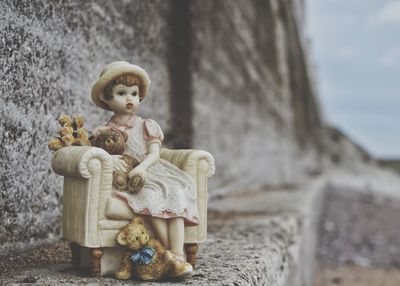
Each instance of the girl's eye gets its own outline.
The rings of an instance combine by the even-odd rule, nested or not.
[[[119,91],[118,94],[119,95],[121,96],[125,94],[124,93],[123,91]]]
[[[136,96],[137,94],[136,90],[135,92],[132,93],[133,96]]]

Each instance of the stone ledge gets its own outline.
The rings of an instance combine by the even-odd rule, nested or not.
[[[317,228],[319,221],[323,196],[325,192],[326,184],[324,177],[320,177],[289,189],[282,189],[244,193],[232,195],[230,197],[212,201],[209,205],[210,210],[217,211],[221,214],[236,213],[240,218],[240,214],[248,214],[250,218],[255,218],[256,214],[265,222],[263,226],[257,224],[257,220],[249,223],[256,233],[262,232],[265,240],[261,243],[255,239],[253,243],[263,255],[259,255],[258,262],[263,268],[255,269],[251,275],[263,278],[259,280],[235,280],[230,284],[220,284],[224,285],[271,285],[281,285],[296,286],[313,284],[314,261],[317,245]],[[255,257],[251,252],[240,250],[244,257]],[[240,273],[238,277],[249,277],[244,273]],[[246,265],[246,261],[242,261],[240,265]],[[232,236],[232,244],[236,241]],[[240,244],[244,245],[244,241],[240,240]],[[279,249],[278,253],[271,249]]]
[[[341,265],[354,264],[366,267],[369,266],[387,268],[395,267],[400,269],[400,215],[400,197],[399,193],[395,193],[385,192],[383,185],[381,189],[374,189],[366,187],[362,189],[353,185],[337,184],[334,182],[328,185],[325,197],[323,203],[323,211],[319,228],[320,244],[319,242],[318,253],[319,263],[323,266],[329,267]]]
[[[198,267],[191,278],[178,284],[183,285],[311,285],[315,247],[316,227],[324,183],[323,179],[318,179],[291,190],[264,191],[242,194],[237,194],[210,202],[209,229],[208,242],[201,248],[198,260]],[[133,282],[123,282],[104,277],[100,279],[78,275],[72,271],[65,262],[49,266],[36,268],[34,264],[22,270],[2,277],[2,282],[21,282],[31,277],[37,284],[56,285],[127,285]],[[173,282],[164,282],[163,285],[177,285]],[[140,285],[155,285],[155,283],[140,283]]]

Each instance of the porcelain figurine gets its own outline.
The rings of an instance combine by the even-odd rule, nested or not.
[[[52,169],[64,178],[62,228],[63,238],[70,243],[72,265],[74,269],[88,269],[92,275],[99,276],[117,275],[121,278],[128,275],[124,269],[129,263],[142,274],[155,268],[153,262],[161,267],[155,279],[167,277],[186,277],[192,273],[197,264],[198,245],[206,241],[207,233],[207,208],[208,180],[215,172],[215,163],[212,155],[204,150],[186,149],[175,150],[161,147],[163,136],[160,126],[152,119],[143,119],[137,115],[138,108],[144,101],[148,93],[150,81],[146,72],[139,67],[125,62],[115,62],[105,67],[92,89],[92,99],[99,107],[113,112],[114,116],[107,122],[98,127],[89,141],[81,117],[71,117],[64,115],[59,118],[60,125],[59,136],[50,142],[49,147],[57,152],[52,153]],[[144,226],[150,237],[160,241],[163,248],[156,247],[152,250],[143,244],[138,250],[134,250],[122,240],[118,240],[118,236],[129,222],[138,217],[144,219]],[[159,261],[156,254],[165,251],[170,254]],[[132,253],[128,264],[126,258],[128,251]],[[152,240],[153,247],[158,245]]]
[[[141,118],[137,113],[140,106],[148,94],[151,81],[146,71],[138,66],[122,61],[115,61],[105,67],[92,89],[91,97],[95,104],[101,108],[115,113],[109,121],[97,127],[93,133],[95,138],[101,134],[102,130],[113,128],[127,134],[124,154],[132,156],[141,163],[128,172],[127,171],[128,165],[121,155],[112,155],[114,171],[125,172],[131,181],[133,192],[123,191],[113,186],[113,196],[127,203],[134,213],[144,217],[150,221],[157,239],[161,242],[165,249],[169,250],[176,260],[183,263],[179,271],[172,274],[178,277],[192,273],[193,269],[190,264],[186,263],[184,250],[185,226],[196,226],[199,222],[196,189],[195,183],[189,175],[168,161],[160,158],[160,149],[164,136],[159,124],[154,120]]]

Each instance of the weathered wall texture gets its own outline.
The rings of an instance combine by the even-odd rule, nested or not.
[[[335,167],[335,168],[357,171],[374,166],[378,166],[376,160],[362,147],[353,141],[346,135],[336,128],[327,126],[321,130],[322,135],[321,138],[321,144],[324,151],[324,165],[328,168]]]
[[[84,115],[89,129],[108,119],[110,114],[95,107],[90,100],[90,89],[104,65],[114,60],[125,60],[140,65],[148,71],[153,82],[150,95],[143,104],[140,115],[158,120],[166,134],[166,146],[202,148],[214,154],[217,166],[217,176],[212,180],[210,191],[231,189],[252,183],[274,185],[295,183],[301,176],[318,170],[318,161],[320,117],[307,70],[306,60],[302,46],[302,33],[296,21],[302,14],[302,1],[270,0],[234,1],[94,1],[4,1],[0,2],[0,62],[1,66],[0,135],[1,150],[0,253],[21,246],[34,245],[56,238],[59,234],[62,189],[62,180],[50,170],[51,152],[47,150],[47,142],[58,130],[56,119],[61,113]]]
[[[317,134],[320,124],[319,114],[308,75],[299,32],[298,33],[291,1],[219,1],[195,2],[193,19],[195,48],[193,82],[195,109],[194,117],[195,147],[205,148],[213,152],[217,161],[218,179],[213,181],[222,189],[230,189],[251,184],[255,182],[271,185],[292,184],[306,173],[313,172],[319,167],[316,158],[319,143]]]
[[[112,61],[121,59],[136,63],[144,67],[150,74],[153,82],[152,93],[143,108],[143,114],[150,114],[166,128],[168,117],[168,75],[165,63],[166,21],[164,15],[169,12],[167,2],[127,1],[112,2],[108,1],[0,1],[1,74],[0,127],[1,158],[0,243],[2,250],[16,246],[16,242],[35,244],[54,237],[59,231],[62,190],[62,178],[54,174],[50,168],[51,152],[47,148],[48,139],[55,135],[59,127],[56,118],[62,113],[84,115],[90,129],[106,120],[111,114],[97,108],[90,100],[90,89],[104,65]]]

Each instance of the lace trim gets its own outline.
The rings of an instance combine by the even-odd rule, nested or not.
[[[127,203],[134,212],[135,213],[144,215],[148,215],[156,217],[164,218],[164,219],[180,217],[184,218],[185,222],[186,225],[190,226],[194,226],[199,224],[199,219],[197,216],[193,216],[189,215],[188,209],[186,208],[180,213],[176,213],[171,210],[165,209],[164,209],[157,213],[153,213],[147,208],[141,209],[137,209],[135,210],[131,201],[130,197],[127,196],[123,193],[116,191],[112,193],[113,197],[117,198]]]
[[[115,126],[118,128],[122,127],[127,128],[132,128],[135,126],[138,116],[135,115],[137,114],[133,114],[128,120],[124,122],[115,115],[111,117],[111,119],[108,124],[110,124]]]

